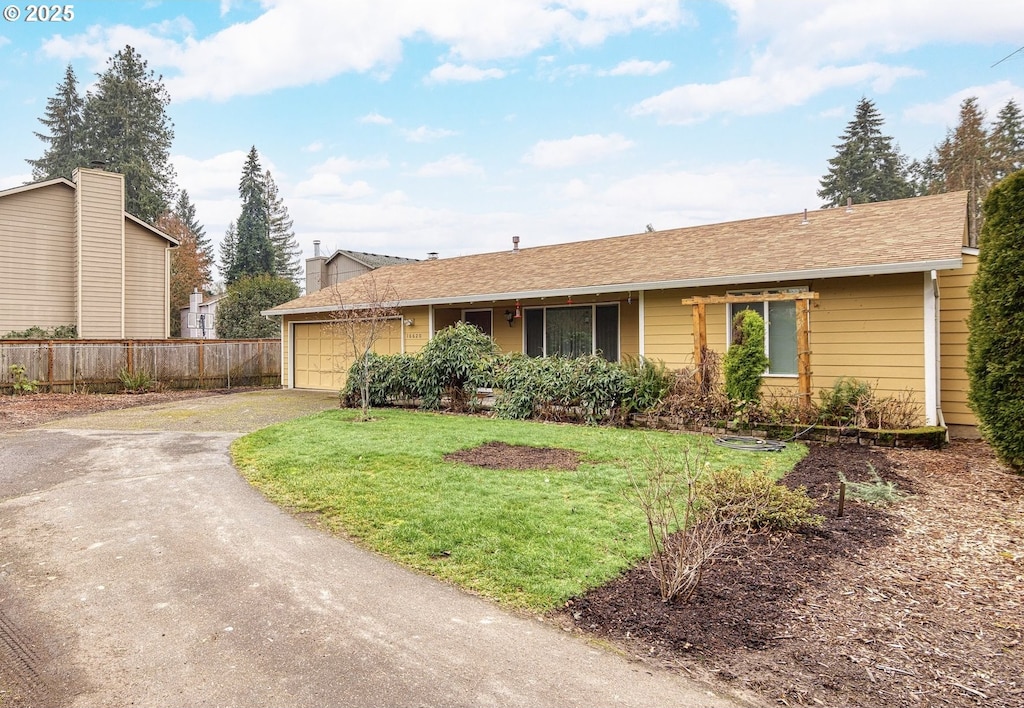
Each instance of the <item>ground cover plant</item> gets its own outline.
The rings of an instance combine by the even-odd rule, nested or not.
[[[231,451],[241,472],[272,500],[299,512],[313,512],[326,525],[402,562],[514,607],[544,612],[617,576],[647,555],[647,525],[631,494],[630,471],[654,445],[668,458],[681,455],[695,437],[668,433],[560,425],[394,410],[377,410],[372,422],[356,422],[354,411],[332,411],[268,428],[235,441]],[[448,455],[497,442],[512,446],[545,447],[578,452],[577,468],[492,469],[445,459]],[[708,456],[709,470],[766,468],[775,478],[784,474],[804,455],[804,447],[796,445],[772,456],[713,447]]]

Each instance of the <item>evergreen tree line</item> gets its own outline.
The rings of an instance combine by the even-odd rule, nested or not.
[[[180,335],[179,309],[188,305],[190,293],[195,289],[212,292],[215,261],[213,249],[186,190],[177,190],[169,153],[174,134],[167,110],[171,102],[161,76],[155,74],[136,50],[128,45],[108,60],[106,70],[98,74],[96,86],[82,96],[74,69],[70,64],[39,120],[46,130],[34,134],[46,145],[41,158],[28,160],[34,181],[71,176],[76,168],[96,164],[125,176],[125,210],[149,222],[180,242],[171,257],[171,335]],[[243,210],[230,227],[221,250],[221,273],[229,287],[241,278],[261,276],[284,279],[297,287],[302,277],[301,253],[286,206],[270,173],[261,169],[255,146],[245,163],[239,187]],[[287,291],[275,285],[276,292]]]
[[[912,160],[900,152],[893,139],[883,133],[884,120],[871,100],[862,97],[836,148],[836,155],[828,161],[828,170],[820,181],[819,197],[824,200],[824,207],[879,201],[961,190],[969,190],[968,228],[970,245],[977,246],[982,220],[982,203],[989,190],[1006,176],[1024,167],[1024,116],[1015,100],[1009,99],[990,125],[975,96],[962,101],[957,123],[923,160]]]

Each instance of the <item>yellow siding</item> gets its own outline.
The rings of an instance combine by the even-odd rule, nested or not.
[[[169,323],[169,311],[167,273],[168,242],[133,222],[125,221],[125,338],[163,338],[168,335]]]
[[[79,170],[77,196],[79,208],[78,212],[80,293],[79,312],[79,335],[88,338],[122,338],[124,330],[124,291],[123,287],[124,263],[123,176],[115,173],[92,170]]]
[[[631,305],[626,299],[619,301],[620,360],[629,357],[638,357],[640,352],[639,341],[639,297],[633,293]]]
[[[819,299],[811,301],[810,329],[812,388],[816,400],[818,390],[831,387],[839,377],[857,377],[875,386],[880,395],[899,395],[912,388],[923,413],[924,387],[924,345],[923,274],[904,275],[849,278],[800,283],[819,293]],[[744,287],[661,291],[645,293],[645,356],[662,360],[671,370],[693,365],[692,307],[679,303],[685,297],[725,294],[732,289],[752,290],[773,288],[779,285],[771,283]],[[724,355],[727,341],[727,306],[723,304],[706,306],[707,339],[709,348]],[[765,387],[779,395],[789,395],[797,389],[796,377],[765,377]]]
[[[36,326],[49,328],[76,323],[75,301],[74,190],[65,183],[48,186],[8,195],[0,200],[0,284],[0,334]]]
[[[404,326],[404,346],[406,354],[414,354],[420,351],[429,340],[429,307],[405,308],[402,313],[403,320],[412,320],[413,324]]]
[[[978,256],[964,254],[962,268],[954,271],[942,271],[939,276],[940,300],[940,358],[941,404],[944,418],[948,425],[960,425],[977,426],[977,419],[968,404],[967,394],[969,387],[966,368],[967,340],[968,336],[967,319],[970,309],[969,285],[977,271]]]

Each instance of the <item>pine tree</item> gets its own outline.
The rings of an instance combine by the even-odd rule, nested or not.
[[[996,181],[997,168],[989,135],[985,128],[985,113],[978,106],[978,98],[971,97],[964,100],[961,105],[958,124],[956,128],[948,132],[944,140],[935,147],[933,159],[937,176],[929,186],[928,192],[932,194],[961,190],[969,190],[968,227],[968,244],[976,247],[982,223],[982,203],[989,189]]]
[[[242,277],[265,274],[274,275],[275,255],[270,230],[271,229],[269,207],[267,199],[267,185],[256,148],[253,145],[246,159],[239,185],[239,192],[242,202],[241,212],[236,222],[236,246],[231,266],[225,277],[229,285]]]
[[[237,250],[237,234],[236,225],[233,220],[229,224],[220,246],[220,264],[219,268],[222,277],[227,281],[229,273],[233,270],[234,266],[235,255]]]
[[[180,193],[173,212],[194,237],[198,250],[203,253],[208,264],[212,266],[214,262],[213,246],[210,240],[206,235],[204,227],[198,222],[195,204],[191,203],[187,190],[182,189]],[[210,283],[209,274],[206,282]]]
[[[1010,174],[1024,168],[1024,115],[1015,101],[1011,98],[1000,111],[997,116],[996,122],[991,132],[992,155],[995,166],[994,181],[999,181]]]
[[[264,175],[267,188],[267,197],[270,219],[270,236],[274,249],[274,273],[278,276],[292,281],[301,286],[303,271],[301,260],[301,250],[297,242],[293,228],[293,222],[269,170]]]
[[[208,255],[199,245],[195,232],[177,214],[165,213],[157,222],[157,227],[179,241],[179,246],[171,251],[170,306],[171,336],[180,336],[180,310],[188,306],[190,294],[196,289],[202,291],[210,284],[211,264]]]
[[[913,196],[913,188],[908,179],[906,158],[899,153],[891,137],[883,135],[881,129],[884,122],[871,100],[862,97],[857,106],[854,119],[849,122],[845,131],[840,137],[841,142],[834,146],[837,151],[836,156],[828,160],[829,168],[827,173],[820,181],[821,188],[816,194],[825,201],[824,207],[844,206],[849,198],[855,203],[876,202]]]
[[[84,140],[83,121],[84,99],[79,95],[76,75],[70,63],[66,69],[63,81],[57,85],[55,96],[48,98],[44,117],[38,119],[47,129],[47,133],[34,132],[36,136],[47,145],[42,157],[37,160],[26,160],[32,167],[33,180],[44,180],[59,177],[71,178],[73,171],[84,163]]]
[[[173,127],[166,113],[170,100],[161,78],[148,69],[146,61],[129,45],[108,60],[107,70],[99,75],[95,90],[87,95],[83,114],[87,154],[90,159],[106,161],[109,169],[125,175],[126,195],[126,210],[140,218],[153,222],[166,211],[174,192],[174,172],[169,159],[169,152],[173,138]]]

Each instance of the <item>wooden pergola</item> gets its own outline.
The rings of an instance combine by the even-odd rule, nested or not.
[[[706,316],[706,305],[715,304],[755,303],[781,301],[795,301],[796,307],[797,364],[799,401],[801,406],[810,404],[811,398],[811,380],[809,330],[809,313],[810,301],[819,298],[818,292],[805,292],[700,296],[681,299],[681,305],[692,305],[694,353],[694,361],[698,379],[701,375],[704,352],[707,347]]]

